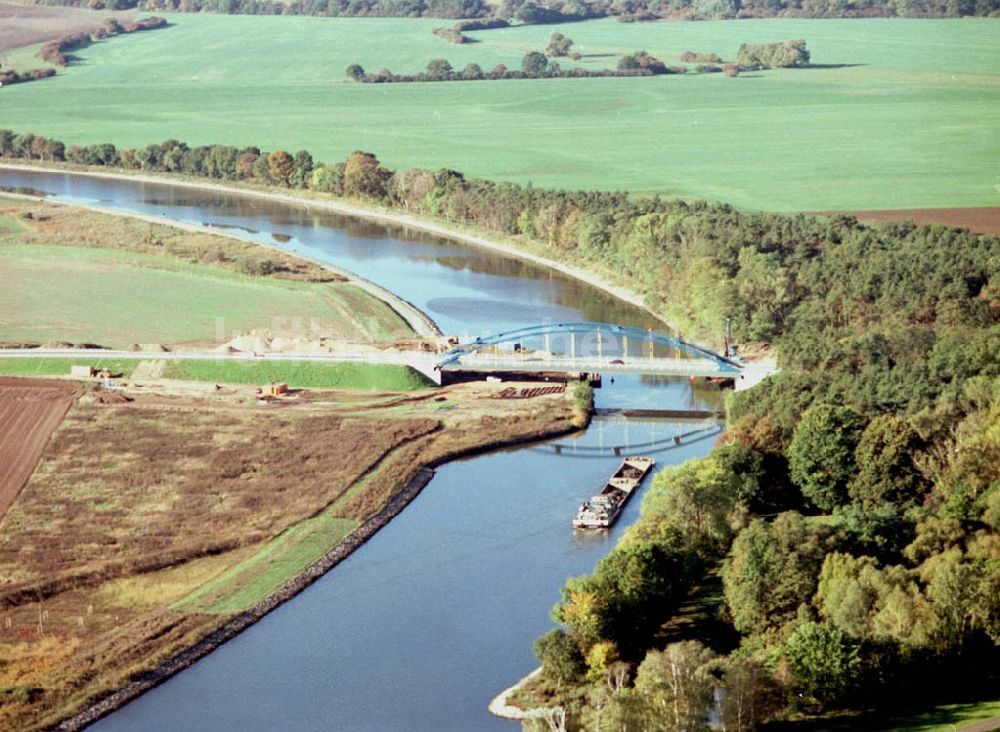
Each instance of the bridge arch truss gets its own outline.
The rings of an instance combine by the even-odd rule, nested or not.
[[[541,324],[518,328],[478,338],[473,341],[455,346],[444,353],[438,363],[438,368],[455,367],[461,364],[462,358],[506,344],[522,344],[529,339],[543,338],[548,352],[552,336],[565,337],[564,345],[568,345],[571,359],[580,359],[581,363],[591,362],[597,365],[618,354],[628,358],[629,343],[648,345],[651,359],[654,346],[671,348],[691,358],[713,363],[720,374],[738,374],[742,368],[740,364],[707,348],[660,331],[600,322],[576,321]],[[577,349],[582,339],[582,345],[596,345],[597,356],[578,354]],[[610,354],[604,353],[604,346],[610,340],[612,345]]]

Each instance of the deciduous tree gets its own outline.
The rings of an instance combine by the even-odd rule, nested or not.
[[[544,674],[558,686],[570,684],[581,678],[586,670],[586,665],[582,654],[576,642],[562,630],[554,629],[535,641],[533,649],[536,656],[542,664]]]
[[[713,681],[706,667],[716,657],[712,652],[696,641],[685,641],[667,645],[663,651],[649,651],[638,668],[634,687],[641,696],[648,711],[644,729],[650,731],[691,732],[708,729],[708,710],[712,702]]]
[[[439,80],[446,80],[450,78],[455,74],[452,66],[446,59],[432,59],[427,65],[426,70],[427,76],[432,79]]]
[[[849,492],[852,499],[866,509],[874,509],[885,502],[904,509],[918,504],[928,486],[914,461],[920,450],[921,445],[918,435],[905,419],[892,415],[882,415],[874,418],[862,432],[855,451],[855,460],[858,471],[849,484]]]
[[[760,519],[754,520],[737,535],[722,571],[725,598],[734,626],[743,633],[760,632],[772,627],[777,627],[794,617],[799,605],[810,600],[816,587],[817,577],[825,552],[822,534],[825,530],[819,527],[810,527],[802,516],[794,511],[781,514],[770,524]]]
[[[271,181],[287,187],[295,170],[295,162],[291,155],[287,152],[279,149],[270,153],[267,158],[267,172]]]
[[[548,68],[548,60],[542,52],[532,51],[525,55],[522,61],[522,69],[525,74],[529,76],[540,76],[544,74]]]
[[[850,640],[843,632],[831,623],[806,622],[799,625],[784,644],[784,653],[788,660],[792,676],[793,689],[808,699],[823,705],[840,697],[858,681],[861,668],[858,645]]]
[[[392,174],[381,166],[376,157],[371,153],[356,151],[350,154],[345,162],[344,173],[344,191],[346,195],[360,196],[374,198],[381,198],[385,196],[387,183]]]
[[[545,55],[551,57],[563,57],[568,56],[574,43],[572,40],[558,32],[551,35],[547,46],[545,50]]]
[[[792,479],[802,492],[804,497],[817,507],[825,511],[830,511],[848,502],[847,486],[858,470],[853,456],[864,425],[864,419],[856,412],[848,408],[819,403],[807,411],[796,428],[788,452],[789,466]]]

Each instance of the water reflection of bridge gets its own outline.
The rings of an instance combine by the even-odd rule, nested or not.
[[[580,441],[563,441],[551,442],[531,448],[535,451],[576,458],[603,458],[632,454],[655,455],[679,449],[706,440],[713,439],[722,433],[724,426],[721,420],[715,418],[696,420],[645,420],[639,425],[631,425],[628,418],[614,419],[599,416],[592,424],[587,436],[595,436],[598,444],[584,444]],[[608,424],[622,429],[606,430],[611,433],[606,436],[605,431]]]

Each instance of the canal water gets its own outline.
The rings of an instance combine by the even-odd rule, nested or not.
[[[631,503],[614,529],[603,535],[574,535],[569,522],[579,502],[594,493],[620,461],[615,451],[654,455],[660,468],[706,454],[721,429],[717,423],[597,417],[585,433],[444,465],[420,496],[375,537],[310,588],[201,661],[95,725],[97,730],[513,730],[518,725],[491,717],[485,709],[492,696],[538,665],[531,654],[532,641],[553,626],[548,614],[566,577],[588,573],[638,515],[641,494]],[[233,228],[252,238],[346,268],[390,289],[430,314],[446,333],[480,335],[548,321],[589,320],[655,327],[649,315],[588,285],[514,257],[451,242],[425,234],[262,199],[84,176],[0,170],[0,187],[30,189],[65,200],[224,229]],[[621,375],[596,392],[597,406],[717,410],[722,399],[716,390],[694,388],[684,379]]]

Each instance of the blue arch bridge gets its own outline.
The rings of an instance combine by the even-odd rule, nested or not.
[[[745,372],[743,364],[710,349],[657,330],[597,322],[567,322],[533,325],[461,342],[439,356],[436,366],[439,371],[522,372],[638,373],[651,375],[738,378]]]

